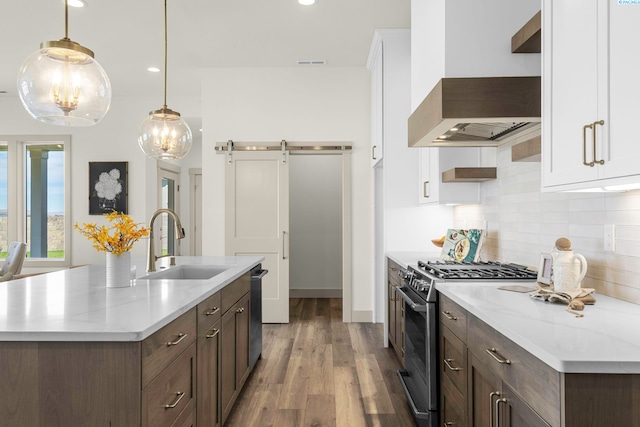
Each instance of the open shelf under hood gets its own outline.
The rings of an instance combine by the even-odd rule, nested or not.
[[[526,77],[442,78],[409,118],[409,147],[429,146],[434,147],[469,146],[496,146],[507,142],[518,136],[530,133],[532,136],[540,133],[541,109],[541,80],[539,76]]]
[[[511,49],[512,53],[541,53],[541,11],[540,11],[535,15],[512,37],[511,44]]]

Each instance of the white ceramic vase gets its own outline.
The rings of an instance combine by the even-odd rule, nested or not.
[[[118,255],[108,252],[106,254],[106,286],[110,288],[125,287],[131,286],[131,257],[130,252],[125,252],[122,254]]]

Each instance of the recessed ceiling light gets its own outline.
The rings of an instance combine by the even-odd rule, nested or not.
[[[316,3],[316,0],[298,0],[298,3],[302,5],[312,5]]]
[[[160,70],[160,69],[156,67],[150,67],[146,69],[150,72],[156,73],[161,71]]]
[[[88,6],[85,0],[66,0],[67,1],[69,6],[72,7],[80,8]],[[63,2],[61,3],[65,3],[65,0],[60,0]]]

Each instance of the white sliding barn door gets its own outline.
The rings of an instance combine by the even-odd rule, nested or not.
[[[266,257],[262,266],[270,271],[262,280],[263,323],[289,323],[289,154],[280,152],[233,152],[231,164],[226,163],[225,193],[226,239],[226,255],[257,255]]]

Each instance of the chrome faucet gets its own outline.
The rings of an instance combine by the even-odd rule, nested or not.
[[[148,241],[147,264],[147,272],[152,272],[156,271],[155,264],[157,259],[161,258],[168,255],[158,256],[155,255],[155,251],[153,233],[153,223],[159,214],[166,213],[172,217],[174,221],[176,236],[176,240],[181,239],[185,237],[185,233],[179,218],[175,212],[169,209],[161,208],[154,212],[149,222],[149,237]]]

